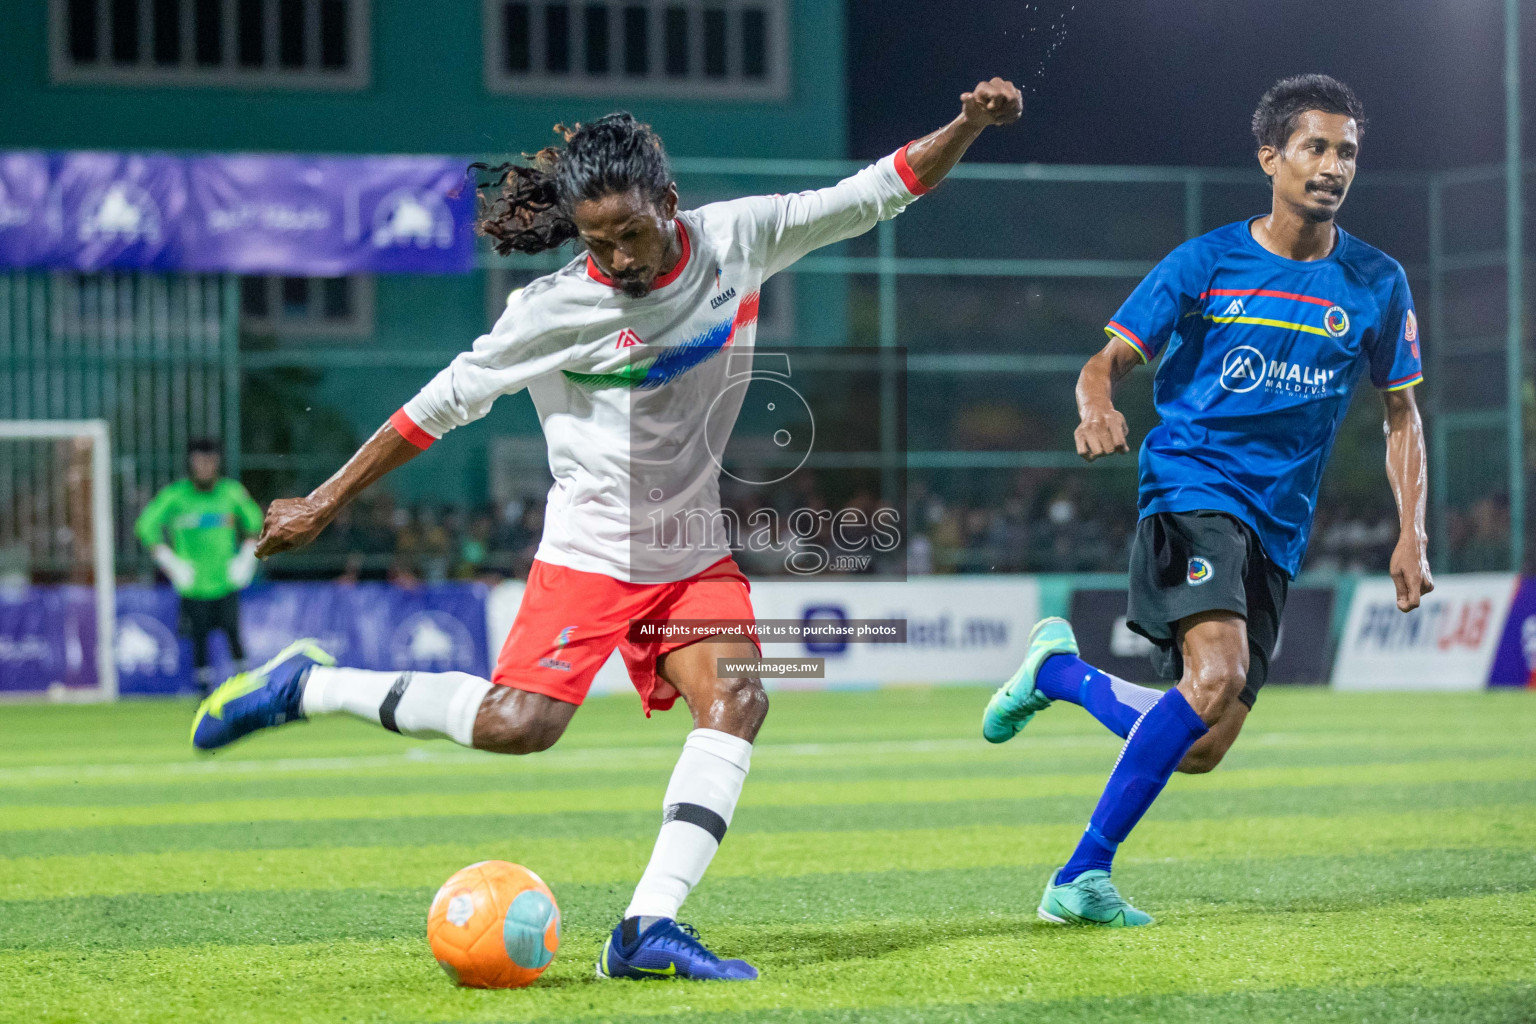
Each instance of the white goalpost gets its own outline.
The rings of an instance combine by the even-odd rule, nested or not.
[[[47,690],[4,692],[48,695],[63,700],[116,700],[118,692],[115,640],[116,621],[115,558],[110,431],[106,420],[0,420],[0,552],[7,556],[0,573],[27,583],[36,566],[74,579],[89,573],[94,591],[95,633],[95,686],[86,687],[46,684]],[[80,445],[89,447],[89,459],[80,458]],[[81,534],[89,533],[88,550]],[[62,449],[58,442],[77,442]]]

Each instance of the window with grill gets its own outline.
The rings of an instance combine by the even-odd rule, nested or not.
[[[369,0],[51,0],[51,71],[54,82],[165,85],[361,89],[369,84]]]
[[[785,97],[788,87],[787,0],[484,0],[485,80],[490,91],[560,94],[622,93],[632,95],[738,99],[773,99]]]
[[[273,276],[252,276],[241,278],[241,326],[254,333],[271,335],[279,339],[320,337],[365,339],[373,333],[374,292],[372,277],[363,276],[320,278]]]

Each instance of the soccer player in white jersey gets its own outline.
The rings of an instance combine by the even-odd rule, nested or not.
[[[792,195],[745,198],[682,212],[660,139],[624,112],[579,127],[527,166],[506,166],[479,224],[501,251],[539,252],[579,238],[587,253],[514,295],[490,333],[458,356],[368,440],[344,467],[307,497],[272,502],[257,552],[262,558],[307,545],[360,492],[455,428],[484,416],[497,397],[528,388],[543,425],[553,477],[542,539],[517,616],[490,681],[464,673],[382,672],[338,667],[313,641],[298,641],[259,670],[232,678],[199,707],[191,732],[195,747],[216,749],[256,730],[323,713],[346,712],[411,736],[443,737],[477,749],[520,755],[545,750],[558,741],[602,664],[619,648],[647,714],[684,698],[695,720],[665,794],[663,822],[650,862],[597,964],[601,977],[756,978],[751,964],[717,958],[676,915],[707,867],[732,818],[768,702],[757,677],[718,675],[719,660],[757,658],[748,585],[722,536],[689,545],[652,535],[652,524],[720,515],[717,462],[739,410],[741,389],[727,389],[727,352],[751,353],[761,282],[816,248],[861,234],[940,182],[986,126],[1017,121],[1023,101],[1013,84],[994,77],[961,96],[962,110],[952,122],[831,187]],[[718,620],[727,625],[702,639],[643,640],[628,632],[634,620]],[[721,409],[721,393],[735,393],[736,405]]]

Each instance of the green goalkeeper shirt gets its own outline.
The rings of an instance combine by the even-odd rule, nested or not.
[[[195,574],[191,587],[180,592],[183,597],[200,600],[220,599],[238,588],[229,579],[230,564],[238,552],[242,536],[257,536],[262,524],[262,511],[238,481],[220,478],[208,491],[199,490],[188,478],[168,484],[148,504],[136,522],[135,532],[144,545],[151,548],[167,540],[175,554],[192,565]]]

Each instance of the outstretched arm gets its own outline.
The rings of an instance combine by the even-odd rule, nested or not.
[[[1427,491],[1427,463],[1422,424],[1412,387],[1383,393],[1387,447],[1386,469],[1400,515],[1400,538],[1390,559],[1390,574],[1395,583],[1398,609],[1406,613],[1418,607],[1422,596],[1432,591],[1434,586],[1427,558],[1427,535],[1425,515]]]
[[[1119,337],[1112,337],[1105,347],[1090,358],[1080,373],[1075,392],[1080,423],[1074,432],[1077,453],[1089,463],[1105,455],[1128,452],[1128,427],[1124,417],[1113,405],[1113,387],[1142,360],[1135,350]]]
[[[950,172],[970,146],[987,126],[1013,123],[1021,117],[1023,107],[1021,93],[1011,82],[995,77],[977,84],[974,89],[961,95],[962,109],[959,115],[946,126],[909,144],[906,150],[907,163],[925,188],[933,188]]]
[[[832,186],[790,195],[760,196],[737,201],[737,209],[749,222],[747,244],[763,262],[766,276],[771,276],[817,248],[860,235],[882,221],[893,217],[947,175],[985,126],[1017,121],[1022,110],[1022,99],[1013,84],[995,78],[962,95],[962,113],[949,124]]]
[[[375,481],[419,455],[423,448],[407,439],[386,421],[343,467],[306,497],[274,500],[268,509],[255,553],[260,558],[304,547],[315,539],[346,505]]]

